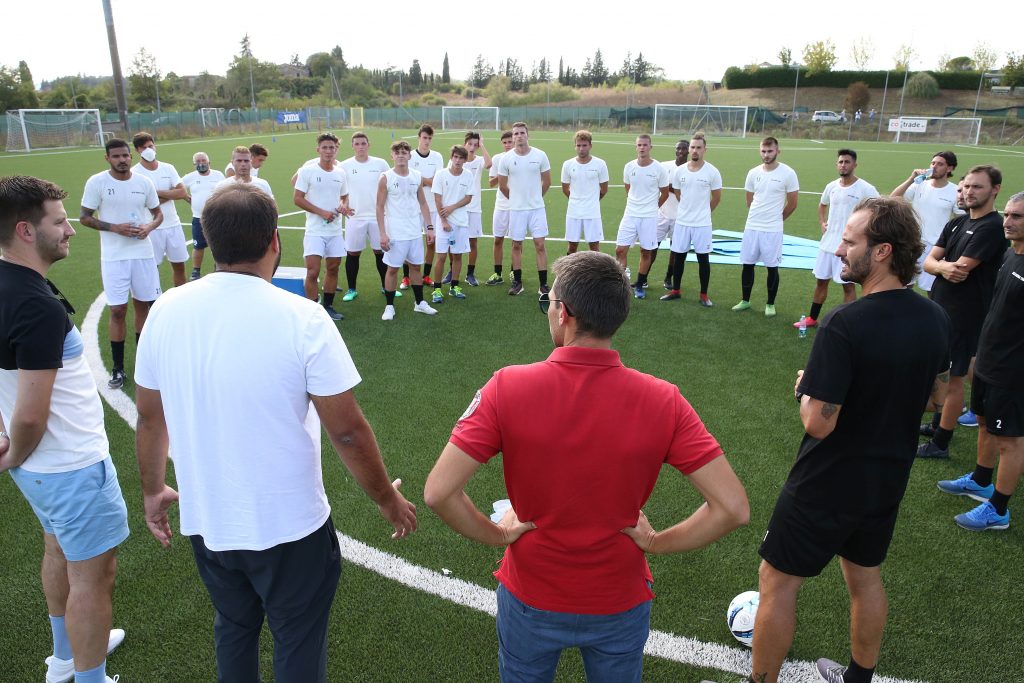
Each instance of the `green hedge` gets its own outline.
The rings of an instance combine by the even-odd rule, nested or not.
[[[800,68],[799,87],[823,87],[844,88],[855,82],[861,81],[867,83],[870,88],[884,88],[888,72],[890,87],[902,87],[903,72],[869,71],[837,71],[809,74],[805,68]],[[794,86],[796,79],[795,69],[783,67],[766,67],[749,71],[736,67],[731,67],[726,70],[723,80],[724,86],[729,89],[764,88],[781,88]],[[980,77],[980,72],[928,72],[934,77],[942,89],[963,90],[972,90],[977,88]]]

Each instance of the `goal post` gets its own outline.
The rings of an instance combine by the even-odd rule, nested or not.
[[[7,112],[7,137],[6,152],[29,152],[37,149],[102,146],[106,138],[102,125],[102,118],[98,109],[16,109]]]
[[[350,107],[349,116],[349,123],[348,127],[360,129],[365,127],[364,118],[364,108],[360,106]]]
[[[225,109],[221,107],[204,107],[199,109],[202,126],[204,131],[214,129],[222,132],[224,127],[225,119],[224,115]]]
[[[889,119],[889,132],[895,133],[894,142],[899,143],[921,142],[971,145],[977,145],[979,141],[982,119],[973,117],[942,117],[909,116]]]
[[[748,110],[747,106],[655,104],[653,133],[657,135],[691,135],[698,131],[721,136],[746,137]]]
[[[470,106],[442,106],[442,130],[467,130],[471,129],[500,130],[500,108],[487,106],[476,107]]]

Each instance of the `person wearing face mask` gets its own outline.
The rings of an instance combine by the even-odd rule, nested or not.
[[[191,204],[192,212],[192,229],[193,243],[191,280],[197,280],[201,275],[201,269],[207,243],[202,230],[201,219],[203,207],[218,183],[224,180],[225,176],[222,172],[211,169],[209,156],[204,152],[196,152],[193,156],[193,162],[195,170],[185,175],[182,180],[187,192],[185,200]]]
[[[175,206],[175,200],[184,200],[187,196],[182,180],[174,166],[166,162],[157,161],[156,147],[153,136],[146,132],[139,132],[132,137],[133,147],[140,155],[141,161],[133,167],[133,171],[150,179],[156,188],[164,219],[158,228],[150,237],[157,266],[161,264],[165,256],[171,263],[174,287],[185,283],[184,268],[188,257],[182,225]]]

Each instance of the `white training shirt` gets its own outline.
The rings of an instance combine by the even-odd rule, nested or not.
[[[251,184],[272,198],[274,198],[273,192],[268,182],[255,176],[250,176]],[[228,177],[219,183],[218,186],[227,185],[235,183],[243,183],[236,174],[235,176]]]
[[[225,179],[224,173],[211,169],[205,176],[193,170],[181,179],[191,198],[191,209],[193,217],[201,218],[202,210],[218,184]]]
[[[398,175],[393,168],[385,173],[387,192],[384,210],[385,231],[391,240],[408,240],[421,238],[422,213],[418,198],[418,191],[422,184],[422,179],[418,172],[410,169],[407,176]]]
[[[668,174],[664,166],[652,158],[650,163],[641,167],[637,160],[632,160],[625,165],[623,175],[623,182],[630,186],[627,196],[627,201],[624,215],[639,218],[654,217],[658,216],[658,203],[661,188],[669,186]]]
[[[713,190],[721,190],[723,186],[722,176],[716,167],[705,161],[700,169],[692,172],[686,163],[678,168],[672,182],[673,190],[680,190],[680,199],[675,222],[687,227],[708,227],[712,225],[711,195]]]
[[[200,535],[211,551],[260,550],[304,538],[324,524],[330,512],[322,481],[320,422],[308,396],[331,396],[351,390],[361,380],[336,326],[319,304],[276,287],[261,278],[239,273],[215,272],[190,285],[164,293],[152,308],[137,349],[135,377],[136,385],[160,392],[178,484],[181,535]]]
[[[440,170],[435,177],[430,201],[435,201],[434,196],[441,196],[441,206],[448,206],[458,202],[467,196],[473,197],[479,195],[479,189],[475,182],[476,180],[472,173],[464,169],[460,175],[456,176],[448,168]],[[453,227],[469,227],[468,204],[452,212],[447,218],[449,225]],[[443,229],[442,226],[435,226],[435,230]],[[436,211],[436,201],[434,205]]]
[[[341,197],[348,194],[347,174],[340,165],[334,165],[331,170],[325,170],[318,164],[305,165],[299,169],[294,190],[305,193],[306,200],[318,208],[329,211],[336,211],[341,201]],[[306,211],[306,235],[333,236],[342,234],[342,218],[340,213],[330,222],[312,212]]]
[[[826,232],[822,235],[819,245],[821,250],[831,253],[835,253],[841,241],[842,234],[851,214],[858,203],[865,198],[880,196],[876,188],[859,177],[856,182],[848,187],[843,187],[840,183],[840,179],[836,179],[827,184],[821,196],[820,204],[829,207]]]
[[[960,215],[965,212],[956,208],[956,184],[948,181],[942,188],[936,188],[929,179],[919,184],[912,184],[904,194],[904,198],[912,203],[913,208],[921,224],[922,234],[922,239],[930,244],[934,244],[952,215]]]
[[[765,171],[762,164],[750,170],[747,175],[744,187],[746,191],[754,194],[744,229],[769,232],[783,232],[783,215],[788,193],[798,191],[799,187],[797,176],[794,170],[782,162],[772,171]]]
[[[541,149],[531,147],[527,154],[521,156],[513,149],[503,155],[500,162],[499,176],[506,176],[508,180],[509,202],[508,209],[512,211],[544,209],[543,195],[541,191],[541,174],[550,171],[551,166],[547,156]]]
[[[442,155],[435,150],[430,150],[426,157],[421,156],[417,148],[415,148],[411,151],[409,163],[409,169],[418,172],[424,180],[432,180],[437,172],[444,167],[444,161]]]
[[[666,200],[659,208],[658,213],[659,220],[663,219],[674,222],[676,218],[679,203],[674,194],[671,190]],[[660,162],[665,169],[667,174],[670,188],[674,186],[674,179],[677,171],[681,166],[676,165],[676,159]]]
[[[97,219],[113,224],[136,222],[140,224],[152,222],[152,213],[160,204],[155,187],[148,177],[133,173],[128,180],[116,180],[107,170],[91,176],[85,185],[81,206],[95,211]],[[100,231],[101,261],[153,259],[153,249],[148,237],[144,239],[131,238],[109,231]]]
[[[475,187],[478,189],[466,211],[470,213],[482,213],[482,192],[480,192],[480,179],[483,173],[485,161],[482,156],[477,155],[472,161],[467,160],[463,165],[464,172],[468,171],[473,175]]]
[[[376,221],[376,202],[379,180],[380,176],[390,170],[387,162],[377,157],[369,156],[365,162],[359,162],[353,156],[340,163],[347,175],[349,200],[349,207],[356,212],[350,219]]]
[[[592,155],[586,164],[582,164],[578,161],[578,157],[574,157],[564,162],[561,171],[561,183],[569,185],[569,196],[566,215],[567,219],[601,219],[600,200],[600,184],[609,182],[609,174],[606,161]]]
[[[158,167],[151,171],[145,168],[140,161],[131,168],[133,175],[137,173],[150,178],[157,191],[169,191],[182,182],[181,178],[173,165],[158,161]],[[181,221],[177,212],[175,200],[162,201],[160,207],[163,214],[163,219],[157,229],[181,228]]]
[[[495,186],[496,194],[494,207],[494,211],[509,211],[509,201],[507,197],[500,192],[500,187]],[[500,160],[506,152],[502,152],[492,156],[492,164],[488,175],[489,179],[498,178],[499,172]]]

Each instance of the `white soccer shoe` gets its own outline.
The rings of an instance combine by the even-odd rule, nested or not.
[[[66,683],[73,680],[75,673],[74,661],[71,659],[66,660],[57,658],[52,655],[44,660],[48,667],[46,678],[46,683]],[[111,629],[108,639],[107,654],[112,653],[123,641],[125,637],[125,631],[122,629]]]
[[[395,309],[393,305],[386,305],[383,313],[381,319],[384,321],[390,321],[394,319],[396,314]]]
[[[429,315],[435,315],[438,311],[429,305],[426,300],[423,300],[414,306],[413,311]]]

